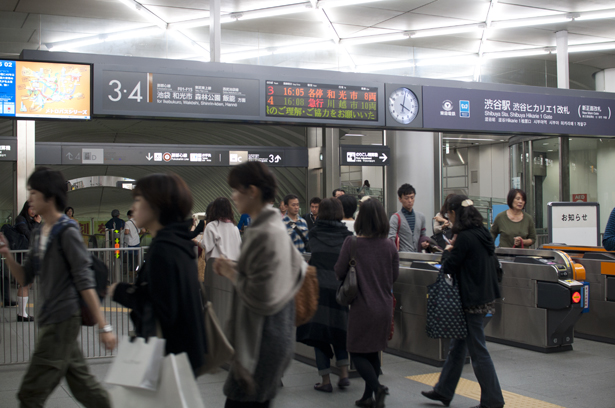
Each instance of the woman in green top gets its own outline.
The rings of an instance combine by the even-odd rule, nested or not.
[[[499,247],[526,248],[535,243],[536,239],[536,234],[534,221],[530,215],[523,211],[526,203],[526,196],[525,192],[519,189],[511,189],[508,194],[507,201],[509,209],[497,215],[491,228],[491,234],[494,240],[500,234],[500,240]]]

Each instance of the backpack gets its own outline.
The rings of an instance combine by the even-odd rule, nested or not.
[[[94,288],[99,298],[101,305],[107,294],[109,271],[105,263],[92,253],[90,251],[90,255],[92,263],[92,267],[94,274],[96,286]],[[79,300],[81,310],[82,322],[82,326],[95,326],[97,323],[95,316],[81,296]],[[69,225],[60,230],[57,235],[58,243],[66,264],[70,265],[64,251],[63,251],[61,238],[65,230],[71,227],[70,223]]]
[[[0,228],[0,232],[2,232],[7,239],[11,250],[25,250],[29,248],[29,241],[27,237],[23,234],[18,231],[16,227],[9,224],[5,224]]]

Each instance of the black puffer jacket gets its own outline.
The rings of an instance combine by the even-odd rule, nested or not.
[[[491,235],[485,227],[481,226],[461,231],[458,235],[452,251],[444,251],[442,258],[442,267],[446,273],[455,275],[458,280],[463,307],[478,306],[483,305],[501,297],[497,279],[496,265],[497,259],[494,254],[495,248]]]
[[[192,367],[195,371],[204,364],[203,356],[206,351],[204,320],[200,297],[196,256],[193,243],[190,238],[190,223],[176,223],[167,226],[158,232],[153,240],[145,258],[145,262],[140,271],[135,284],[119,283],[115,290],[113,300],[133,310],[130,314],[138,337],[156,336],[155,319],[159,322],[163,336],[166,340],[166,354],[187,352]]]

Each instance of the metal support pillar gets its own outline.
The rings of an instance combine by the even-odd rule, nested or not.
[[[35,121],[27,120],[17,120],[15,124],[17,140],[17,154],[15,196],[14,210],[18,213],[21,209],[23,205],[28,198],[27,183],[27,179],[34,170],[35,166]]]
[[[569,136],[560,136],[559,139],[559,154],[560,172],[559,189],[560,201],[566,202],[571,201],[570,192],[570,176],[569,143]]]
[[[557,58],[557,72],[558,88],[569,89],[569,68],[568,45],[568,32],[564,30],[556,32]]]
[[[605,70],[598,72],[594,74],[596,91],[605,92],[615,92],[615,68],[610,68]]]
[[[210,22],[209,26],[210,32],[210,62],[221,62],[221,50],[220,52],[221,44],[221,17],[220,0],[210,0]]]
[[[324,162],[325,178],[325,197],[329,197],[333,190],[341,187],[340,162],[340,138],[339,129],[335,128],[327,128],[324,130],[325,136]]]

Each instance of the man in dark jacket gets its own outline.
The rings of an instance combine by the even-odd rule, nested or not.
[[[310,200],[310,212],[304,215],[303,217],[306,221],[308,227],[308,231],[312,229],[315,225],[316,221],[318,217],[319,206],[322,200],[318,197],[315,197]]]

